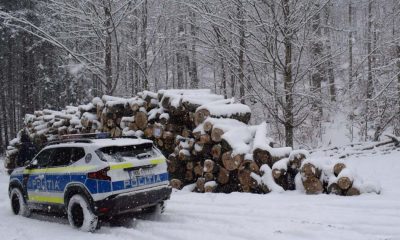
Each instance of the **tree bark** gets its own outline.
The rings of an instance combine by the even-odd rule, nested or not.
[[[196,47],[196,36],[197,32],[196,21],[196,15],[194,11],[189,11],[190,19],[190,30],[192,41],[191,50],[192,56],[190,74],[191,72],[191,78],[190,87],[193,88],[198,88],[199,86],[199,82],[197,66]]]
[[[349,58],[348,77],[348,86],[349,90],[351,90],[353,83],[353,24],[352,17],[353,13],[352,4],[352,0],[349,0],[348,13],[349,32],[348,35],[349,54]]]
[[[367,73],[366,94],[366,98],[367,100],[365,104],[366,104],[365,117],[365,127],[364,131],[365,137],[365,141],[369,140],[368,139],[368,130],[369,124],[368,126],[369,116],[369,101],[372,97],[373,89],[373,83],[372,68],[373,56],[372,43],[373,39],[372,34],[372,23],[373,19],[372,10],[372,6],[373,0],[369,0],[368,5],[368,13],[367,32],[368,36],[367,37]]]
[[[286,104],[284,110],[284,116],[285,120],[284,124],[285,130],[285,140],[286,146],[290,146],[293,147],[294,121],[293,111],[294,103],[292,92],[293,92],[292,67],[292,38],[289,27],[290,23],[289,15],[291,14],[289,4],[289,0],[282,0],[283,8],[283,12],[285,25],[284,30],[285,35],[284,38],[285,55],[284,70],[284,87]]]
[[[177,88],[180,89],[184,87],[184,71],[183,67],[184,57],[182,53],[185,47],[183,42],[184,40],[182,39],[184,34],[184,26],[182,21],[180,21],[180,22],[178,25],[178,42],[179,42],[177,51],[176,55],[177,73]]]
[[[315,68],[311,75],[312,89],[312,93],[314,94],[316,99],[313,102],[313,109],[318,112],[317,122],[321,120],[322,114],[322,91],[321,86],[324,70],[322,62],[321,64],[320,62],[322,58],[323,45],[321,39],[322,35],[321,34],[321,19],[320,14],[321,13],[317,12],[312,19],[312,29],[314,34],[314,38],[311,47],[312,61]],[[319,10],[319,4],[315,4],[315,8]]]
[[[105,57],[104,61],[105,65],[106,89],[107,94],[112,95],[113,80],[112,71],[112,47],[111,43],[112,39],[111,34],[111,9],[108,8],[110,7],[104,6],[104,12],[106,20],[105,23],[105,30],[106,34],[105,43],[105,53],[104,57]]]
[[[241,1],[242,0],[238,0],[238,6],[237,6],[239,25],[239,31],[240,41],[239,46],[240,44],[238,60],[239,62],[239,73],[238,75],[240,83],[239,95],[241,100],[241,103],[245,103],[244,95],[245,95],[244,71],[244,62],[245,42],[245,30],[244,11],[244,7]]]
[[[141,57],[143,65],[143,88],[144,90],[148,90],[148,72],[147,53],[147,22],[148,15],[147,4],[147,0],[143,0],[142,11],[142,29],[141,48],[142,48]]]
[[[329,86],[329,91],[330,99],[332,102],[336,101],[336,90],[335,81],[333,61],[332,53],[330,29],[329,28],[330,24],[329,20],[330,16],[330,5],[326,5],[324,9],[325,11],[325,19],[324,17],[325,22],[325,26],[324,31],[325,29],[326,45],[326,49],[325,47],[327,60],[326,65],[326,72],[328,80]]]

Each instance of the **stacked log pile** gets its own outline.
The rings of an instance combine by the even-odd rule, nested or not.
[[[25,129],[40,147],[47,141],[63,135],[82,133],[109,132],[112,137],[129,136],[141,137],[153,140],[167,158],[171,186],[178,189],[188,185],[196,192],[222,192],[227,193],[235,191],[259,193],[299,189],[299,179],[307,194],[328,193],[343,195],[356,195],[360,192],[355,185],[351,174],[342,165],[334,166],[331,174],[308,161],[308,151],[294,151],[289,147],[274,147],[274,141],[268,137],[266,122],[253,126],[248,124],[251,116],[250,108],[245,105],[212,93],[207,88],[197,90],[161,90],[156,93],[144,91],[132,98],[125,98],[109,96],[97,97],[87,104],[76,107],[69,106],[60,111],[45,110],[36,112],[32,115],[27,115],[25,119]],[[10,145],[7,152],[8,168],[12,168],[11,163],[15,161],[18,151],[19,135]]]

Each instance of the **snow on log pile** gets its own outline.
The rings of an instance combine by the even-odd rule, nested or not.
[[[101,98],[97,97],[87,104],[75,107],[69,106],[60,111],[45,110],[26,115],[24,131],[28,131],[35,144],[40,148],[49,140],[57,139],[60,135],[83,133],[108,132],[112,137],[127,136],[142,137],[152,140],[166,154],[171,186],[178,189],[191,185],[190,189],[197,192],[223,192],[227,193],[235,191],[259,193],[277,192],[299,189],[308,194],[331,193],[342,195],[356,195],[374,188],[364,186],[361,180],[349,171],[343,162],[332,164],[310,159],[307,150],[293,150],[289,147],[275,147],[272,139],[268,137],[267,126],[265,122],[258,125],[248,125],[251,115],[250,108],[245,105],[212,93],[207,89],[196,90],[161,90],[156,93],[144,91],[131,98],[114,97],[105,95]],[[13,168],[18,155],[21,131],[17,138],[10,142],[7,152],[7,168]]]

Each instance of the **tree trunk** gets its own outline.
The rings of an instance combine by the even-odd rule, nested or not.
[[[143,65],[143,88],[144,90],[148,90],[148,72],[147,53],[147,22],[148,15],[147,4],[147,0],[143,0],[142,11],[142,30],[141,49],[142,47],[141,57]]]
[[[395,47],[396,49],[396,53],[395,58],[397,58],[397,69],[394,71],[397,71],[397,81],[398,79],[397,88],[397,93],[398,107],[397,116],[398,114],[397,121],[397,127],[395,127],[395,133],[398,137],[400,134],[400,44],[397,40],[397,43]],[[393,39],[397,39],[395,38],[398,37],[400,32],[398,28],[398,16],[393,16],[394,17],[393,22]],[[397,6],[396,4],[396,0],[393,0],[393,6],[394,4],[396,10],[399,11],[400,7],[400,5],[397,0]],[[396,17],[397,17],[397,21],[396,22]]]
[[[348,84],[349,90],[351,90],[353,83],[353,26],[352,17],[353,13],[352,6],[352,0],[350,0],[348,8],[348,12],[349,30],[348,36],[349,54],[349,58],[348,77]]]
[[[368,15],[367,32],[368,36],[367,37],[367,56],[368,54],[367,61],[367,75],[366,94],[366,98],[367,100],[365,104],[366,104],[365,117],[365,141],[369,140],[368,139],[368,130],[369,112],[369,101],[372,97],[373,90],[373,86],[372,65],[373,59],[372,40],[373,42],[372,33],[372,23],[373,19],[372,10],[372,5],[373,1],[369,0],[368,5]]]
[[[321,34],[321,18],[319,12],[314,15],[312,22],[312,29],[314,34],[314,39],[311,47],[312,57],[312,62],[314,63],[315,67],[311,75],[312,91],[316,98],[313,103],[314,110],[318,112],[317,122],[321,120],[322,114],[322,92],[321,85],[324,71],[322,62],[321,64],[323,45],[321,39],[322,35]],[[315,4],[317,9],[319,9],[319,4]]]
[[[106,88],[107,94],[112,95],[113,80],[112,71],[112,47],[111,43],[112,39],[111,34],[111,9],[110,9],[106,6],[104,6],[104,11],[106,20],[105,23],[105,30],[106,34],[105,45],[105,60],[104,58],[105,68]]]
[[[182,88],[184,87],[184,71],[183,67],[184,57],[182,53],[182,52],[184,49],[184,45],[182,37],[183,37],[184,33],[184,26],[182,21],[181,21],[178,26],[178,42],[179,42],[177,51],[176,55],[177,67],[177,88],[181,89]]]
[[[7,112],[6,99],[5,95],[4,84],[2,84],[1,93],[0,92],[1,102],[1,106],[2,124],[1,128],[5,129],[4,130],[4,142],[5,146],[7,146],[9,142],[8,131],[8,119],[9,115]],[[1,79],[4,79],[3,74],[0,74]],[[2,70],[0,70],[0,73],[2,73]],[[0,138],[2,138],[2,135],[0,135]]]
[[[329,26],[330,26],[329,17],[330,19],[330,5],[326,5],[328,6],[325,6],[325,19],[324,17],[326,27],[324,28],[325,32],[326,42],[326,55],[327,59],[326,66],[326,72],[328,80],[329,86],[329,91],[330,99],[332,102],[336,101],[336,95],[335,78],[333,68],[334,70],[332,55],[331,38]]]
[[[191,68],[189,71],[191,74],[191,78],[190,87],[193,88],[197,88],[199,87],[199,83],[197,66],[196,49],[196,34],[197,30],[196,23],[196,15],[194,11],[190,11],[189,13],[190,17],[190,31],[192,40],[191,53],[192,53]]]
[[[282,0],[283,6],[283,11],[285,24],[284,33],[285,31],[284,42],[285,51],[284,74],[284,84],[285,96],[286,104],[284,110],[284,116],[285,120],[284,124],[285,130],[285,138],[286,146],[293,147],[293,133],[294,125],[293,127],[294,122],[293,109],[294,105],[292,92],[293,92],[292,67],[292,36],[290,35],[290,31],[289,27],[290,23],[289,17],[290,15],[289,0]]]
[[[240,43],[238,44],[240,45],[239,52],[238,60],[239,62],[239,74],[240,87],[239,92],[241,101],[244,105],[245,101],[244,97],[245,93],[244,72],[244,61],[245,41],[245,32],[244,11],[244,7],[241,1],[242,0],[238,0],[238,4],[237,8],[238,12],[239,28]]]

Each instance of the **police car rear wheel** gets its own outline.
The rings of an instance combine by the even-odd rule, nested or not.
[[[68,203],[67,211],[68,215],[68,219],[71,226],[80,230],[85,231],[91,232],[95,231],[98,226],[98,217],[93,213],[87,200],[84,196],[78,194],[73,196],[72,196]]]
[[[10,197],[12,210],[15,215],[19,215],[27,217],[30,215],[30,210],[29,210],[22,193],[19,188],[14,188],[11,190]]]

